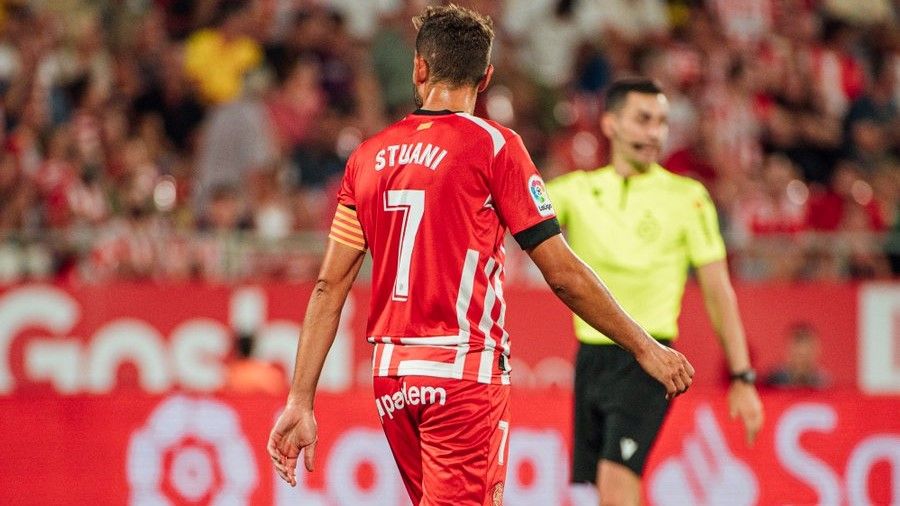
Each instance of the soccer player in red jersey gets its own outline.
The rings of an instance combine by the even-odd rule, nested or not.
[[[551,288],[572,310],[635,355],[642,368],[664,385],[670,398],[688,389],[694,370],[682,354],[657,343],[622,310],[593,272],[572,253],[564,240],[542,180],[517,133],[472,115],[477,95],[488,86],[494,69],[489,63],[493,33],[491,19],[454,5],[429,8],[413,20],[418,30],[413,75],[418,110],[363,143],[348,160],[326,254],[306,312],[298,349],[293,381],[287,404],[271,433],[267,449],[281,478],[295,486],[297,461],[302,450],[306,468],[312,472],[317,435],[313,406],[315,389],[327,352],[332,345],[343,304],[368,250],[372,256],[372,297],[367,329],[368,341],[374,345],[373,364],[375,407],[413,504],[501,505],[509,429],[510,337],[504,329],[505,305],[503,294],[504,236],[507,229],[538,266]]]

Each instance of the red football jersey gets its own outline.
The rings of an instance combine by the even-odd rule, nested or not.
[[[533,247],[560,230],[542,180],[516,132],[470,114],[418,110],[365,142],[349,158],[339,194],[339,204],[354,208],[373,260],[371,305],[367,328],[368,341],[375,344],[373,367],[375,376],[421,375],[472,380],[487,383],[509,384],[509,336],[504,329],[505,307],[503,296],[504,235],[507,227],[523,248]]]

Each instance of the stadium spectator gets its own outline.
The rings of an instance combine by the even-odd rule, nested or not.
[[[190,254],[192,264],[191,269],[194,276],[210,281],[223,282],[236,275],[247,271],[246,266],[239,263],[239,257],[235,257],[232,252],[239,249],[238,234],[250,230],[253,224],[241,196],[241,192],[234,186],[223,184],[212,189],[209,202],[198,221],[198,229],[202,235],[194,241],[194,247]]]
[[[187,76],[194,82],[202,98],[209,104],[223,104],[239,98],[242,92],[246,75],[260,65],[262,58],[262,49],[258,43],[250,37],[251,29],[249,6],[244,0],[227,0],[218,8],[211,28],[198,30],[189,37],[185,45],[185,58],[184,63]]]
[[[127,215],[117,217],[105,227],[95,242],[91,255],[93,272],[97,281],[108,281],[114,279],[137,280],[149,280],[163,278],[165,273],[166,248],[170,238],[167,225],[148,205],[135,202],[127,202]]]
[[[37,200],[36,188],[29,184],[26,177],[19,168],[13,156],[7,154],[0,158],[0,200],[3,211],[0,215],[0,232],[7,234],[16,232],[23,233],[29,231],[34,231],[38,217],[36,211],[35,204]]]
[[[841,144],[841,131],[839,117],[827,113],[815,94],[811,75],[795,61],[797,57],[793,55],[786,64],[780,79],[773,83],[769,83],[769,88],[759,99],[763,124],[762,143],[767,151],[784,153],[801,171],[807,181],[822,182],[826,181]]]
[[[729,163],[716,166],[717,170],[728,178],[739,179],[743,177],[759,163],[761,157],[760,134],[762,127],[755,102],[756,89],[754,80],[748,72],[747,64],[739,57],[732,57],[724,55],[709,55],[721,57],[722,61],[717,62],[722,73],[718,81],[714,79],[707,88],[702,99],[702,105],[704,112],[712,123],[712,152],[726,154]]]
[[[776,2],[772,0],[714,0],[710,3],[722,26],[724,33],[733,41],[743,47],[752,47],[766,36],[772,30],[773,16]]]
[[[780,153],[766,156],[758,180],[751,180],[743,189],[733,212],[729,230],[732,240],[742,245],[742,253],[738,260],[740,271],[745,277],[754,278],[795,279],[803,275],[805,264],[804,248],[800,233],[806,230],[807,208],[809,193],[807,186],[798,179],[798,174],[790,159]],[[778,256],[769,254],[774,250],[781,252]]]
[[[504,26],[516,49],[518,62],[526,68],[540,86],[550,91],[560,88],[573,78],[577,51],[589,33],[583,10],[587,8],[587,3],[568,0],[510,0],[505,3]]]
[[[283,82],[268,100],[267,105],[279,149],[288,156],[309,140],[312,131],[318,123],[325,107],[326,98],[320,86],[319,79],[322,69],[319,61],[308,57],[300,57],[289,70]]]
[[[885,219],[879,207],[873,198],[874,194],[871,185],[863,178],[858,164],[848,160],[841,160],[833,172],[829,186],[824,190],[818,189],[811,194],[807,217],[807,225],[811,230],[830,232],[838,231],[844,227],[850,227],[854,229],[875,232],[883,231],[886,227]]]
[[[817,235],[809,251],[813,276],[833,279],[848,278],[878,278],[890,275],[888,265],[874,234],[886,231],[888,226],[883,208],[875,198],[875,191],[869,182],[863,177],[858,165],[851,160],[842,160],[837,164],[828,189],[815,189],[811,195],[808,210],[807,225],[812,231],[833,233],[833,236]],[[840,241],[828,242],[828,237],[840,238]]]
[[[259,360],[254,354],[256,346],[256,336],[239,334],[235,339],[233,355],[227,364],[226,379],[223,391],[230,394],[245,395],[259,394],[276,396],[285,394],[287,382],[284,373],[268,361]]]
[[[900,220],[900,213],[897,212],[900,207],[900,162],[894,162],[882,165],[872,174],[870,178],[874,193],[874,198],[878,207],[880,216],[883,216],[888,227],[895,227]]]
[[[882,279],[890,275],[890,266],[880,250],[878,241],[873,239],[869,225],[869,218],[863,207],[854,206],[850,208],[841,228],[841,232],[839,236],[843,238],[841,246],[844,250],[844,264],[838,274],[839,278],[862,279]]]
[[[298,58],[307,58],[318,62],[320,70],[318,77],[322,92],[329,107],[338,111],[344,116],[354,112],[357,98],[355,85],[357,69],[354,65],[354,48],[345,29],[343,17],[337,11],[314,5],[299,11],[295,14],[294,23],[282,42],[269,44],[267,51],[278,72],[285,72],[284,68],[290,69]]]
[[[784,362],[771,370],[765,378],[765,385],[779,389],[806,388],[819,390],[827,388],[831,382],[829,375],[819,366],[820,345],[818,333],[814,327],[808,323],[800,322],[791,326],[787,339]]]
[[[225,184],[215,187],[211,192],[210,201],[203,214],[198,221],[198,228],[202,231],[217,233],[227,233],[250,228],[251,224],[243,209],[239,190],[233,186]]]
[[[273,241],[286,238],[293,229],[293,216],[287,196],[287,190],[280,183],[281,172],[277,166],[263,168],[255,173],[251,181],[252,194],[251,199],[252,219],[257,236],[266,241]]]
[[[900,146],[900,111],[894,95],[898,87],[896,64],[887,54],[873,59],[872,66],[873,81],[867,92],[851,104],[844,121],[845,156],[854,159],[866,173],[872,172],[881,164],[898,158]]]
[[[413,8],[410,1],[406,6],[386,15],[372,38],[370,51],[374,73],[379,85],[388,117],[392,119],[399,119],[414,106],[413,99],[409,90],[409,82],[407,78],[412,69],[408,56],[413,50],[415,33],[408,22],[409,10]]]
[[[195,212],[199,214],[206,204],[211,189],[220,185],[229,185],[246,191],[248,182],[255,172],[275,162],[278,158],[275,141],[268,113],[262,101],[257,97],[250,97],[216,107],[207,116],[197,152],[194,187],[193,191]],[[241,199],[247,203],[250,196],[244,193]]]
[[[855,34],[852,27],[839,19],[825,17],[822,21],[822,33],[821,40],[814,43],[809,54],[814,82],[814,92],[822,98],[825,112],[834,117],[842,117],[850,103],[861,95],[865,88],[865,74],[862,65],[854,54],[852,45]]]
[[[669,20],[666,13],[666,6],[664,0],[611,0],[605,3],[583,2],[575,2],[582,5],[586,19],[608,37],[621,39],[634,46],[639,46],[646,42],[663,40],[669,32]]]
[[[797,173],[790,160],[785,155],[773,154],[766,157],[762,170],[759,191],[746,194],[739,213],[744,225],[751,235],[757,236],[778,235],[793,235],[805,230],[807,213],[806,208],[808,192],[803,184],[797,178]]]
[[[199,125],[202,123],[206,109],[197,96],[195,91],[189,86],[184,71],[180,52],[174,48],[157,55],[152,55],[151,60],[143,71],[144,83],[139,94],[133,102],[134,113],[139,116],[154,115],[162,119],[166,139],[181,156],[190,156],[197,145],[196,139]]]
[[[712,190],[716,187],[718,176],[714,154],[709,151],[715,147],[711,140],[714,135],[714,123],[708,118],[700,117],[691,129],[687,129],[689,133],[684,145],[670,154],[663,164],[669,170],[676,174],[687,176],[700,181],[708,188]]]

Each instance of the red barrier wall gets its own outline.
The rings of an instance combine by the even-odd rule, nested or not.
[[[201,285],[124,285],[65,288],[30,284],[0,292],[0,394],[50,380],[65,392],[104,392],[129,386],[128,378],[113,379],[97,368],[118,365],[108,354],[112,354],[125,364],[137,364],[141,389],[159,393],[175,387],[214,392],[221,384],[223,376],[222,362],[230,350],[234,328],[246,325],[260,333],[260,352],[290,372],[293,346],[311,285],[232,288]],[[788,328],[796,321],[807,321],[818,329],[822,343],[822,364],[840,388],[857,385],[857,289],[851,285],[813,285],[741,286],[737,290],[755,364],[763,372],[781,361]],[[553,384],[568,385],[571,380],[571,361],[576,348],[570,317],[565,307],[546,289],[507,288],[508,326],[512,341],[514,382],[523,387]],[[325,388],[336,391],[368,382],[371,347],[364,342],[368,297],[367,288],[356,287],[345,313],[331,375],[326,374]],[[724,372],[723,356],[706,316],[698,289],[692,285],[686,293],[678,347],[697,366],[696,385],[720,385]],[[40,350],[46,363],[46,348],[53,350],[53,366],[28,359],[30,350]],[[128,350],[117,349],[115,344],[129,342]]]
[[[317,410],[322,429],[318,471],[293,490],[277,485],[264,452],[264,442],[283,397],[234,395],[222,391],[236,327],[256,329],[259,355],[289,371],[310,286],[216,287],[201,285],[120,285],[93,287],[22,285],[0,290],[0,504],[150,504],[163,499],[175,504],[228,504],[381,505],[406,504],[370,398],[370,346],[363,342],[367,295],[364,288],[355,288],[322,380]],[[900,395],[866,396],[859,388],[860,335],[873,336],[887,349],[900,350],[897,325],[873,325],[869,320],[900,322],[893,305],[896,288],[819,285],[738,286],[738,293],[756,364],[763,371],[780,360],[787,328],[800,319],[817,326],[823,343],[822,364],[836,382],[829,392],[763,392],[768,421],[755,448],[743,445],[740,425],[727,419],[722,381],[722,356],[706,318],[696,287],[688,288],[679,345],[699,370],[694,388],[676,403],[649,467],[645,486],[650,504],[900,504]],[[506,505],[590,504],[593,500],[568,487],[571,360],[576,347],[566,309],[546,290],[510,287],[505,291],[513,350],[514,410],[509,477],[505,495]]]
[[[266,438],[281,401],[277,398],[174,395],[170,396],[120,395],[0,399],[0,434],[4,434],[0,462],[0,504],[150,504],[161,497],[175,504],[210,504],[213,499],[229,504],[377,505],[388,506],[408,504],[381,432],[369,390],[321,396],[316,405],[320,432],[316,473],[302,476],[298,489],[279,486],[264,449]],[[740,426],[727,420],[723,397],[704,390],[678,400],[653,455],[646,478],[646,492],[651,505],[717,504],[733,506],[744,504],[896,504],[900,497],[900,430],[896,398],[863,398],[851,393],[830,393],[807,397],[782,392],[766,395],[767,421],[758,443],[751,449],[743,445]],[[519,391],[514,398],[506,502],[507,506],[580,504],[567,485],[570,399],[567,392]]]

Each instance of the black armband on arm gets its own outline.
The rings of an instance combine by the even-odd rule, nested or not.
[[[530,227],[513,235],[514,238],[523,250],[528,250],[537,246],[544,241],[556,235],[561,233],[560,224],[555,216]]]

